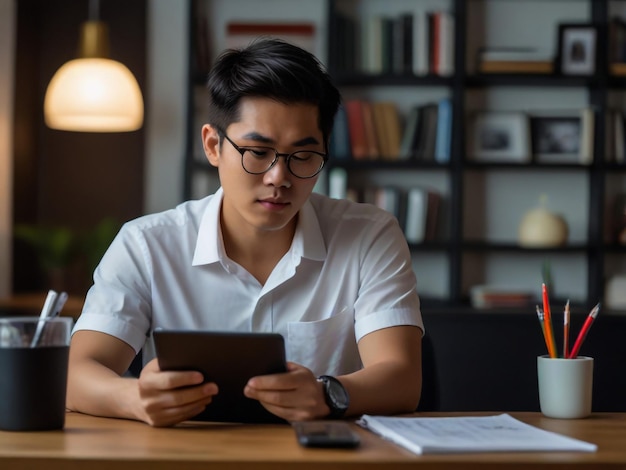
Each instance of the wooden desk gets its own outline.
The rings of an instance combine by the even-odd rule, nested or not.
[[[415,455],[355,426],[362,438],[362,446],[356,450],[310,449],[299,447],[291,428],[285,425],[237,425],[206,423],[185,423],[175,428],[153,428],[139,422],[92,417],[80,414],[69,413],[64,431],[25,433],[0,431],[0,469],[5,470],[102,470],[106,469],[123,470],[196,470],[225,469],[282,470],[289,469],[318,470],[322,468],[361,470],[388,470],[412,468],[427,469],[490,469],[525,468],[554,470],[575,467],[593,469],[626,468],[626,413],[600,413],[584,420],[559,420],[544,418],[538,413],[510,413],[515,417],[532,425],[597,444],[599,450],[594,453],[575,452],[451,454],[447,455]],[[420,413],[420,416],[442,416],[442,413]]]

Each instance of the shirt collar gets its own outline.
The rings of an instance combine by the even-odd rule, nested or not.
[[[192,266],[210,264],[226,259],[220,224],[220,210],[223,198],[223,191],[220,187],[209,200],[200,222],[193,259]],[[293,257],[301,257],[321,261],[326,258],[326,248],[316,211],[309,199],[303,206],[299,212],[298,223],[290,251]]]
[[[220,212],[223,196],[223,189],[219,188],[214,195],[210,197],[201,219],[199,227],[194,254],[192,262],[192,266],[208,264],[218,262],[225,257],[225,251],[219,222],[220,218]]]
[[[301,209],[299,213],[298,223],[290,251],[292,252],[294,256],[298,255],[304,258],[321,261],[326,258],[326,248],[324,238],[319,223],[317,213],[309,199]]]

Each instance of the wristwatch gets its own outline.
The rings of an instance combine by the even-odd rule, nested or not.
[[[326,405],[330,408],[330,413],[326,418],[334,419],[341,418],[347,411],[349,404],[349,397],[348,393],[340,381],[334,377],[326,375],[322,375],[317,378],[318,381],[322,383],[323,387]]]

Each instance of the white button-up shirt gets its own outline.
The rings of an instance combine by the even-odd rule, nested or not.
[[[195,201],[188,201],[171,210],[139,218],[124,225],[104,256],[94,274],[94,284],[88,292],[82,313],[73,330],[96,330],[116,337],[126,342],[138,352],[143,348],[144,363],[155,357],[151,334],[155,328],[228,331],[278,332],[285,338],[287,359],[308,367],[316,374],[340,375],[352,372],[362,367],[357,347],[360,338],[379,329],[400,325],[413,325],[423,329],[415,278],[407,245],[396,219],[388,213],[373,206],[332,199],[313,193],[299,213],[297,229],[290,249],[274,269],[263,286],[247,271],[226,255],[218,221],[223,192],[219,189],[214,195]]]

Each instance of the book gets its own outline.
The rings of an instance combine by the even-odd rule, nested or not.
[[[409,188],[407,193],[405,218],[404,223],[404,229],[405,237],[409,243],[419,244],[425,241],[426,235],[426,229],[428,210],[428,190],[419,187]]]
[[[593,151],[595,127],[595,115],[593,109],[588,107],[583,109],[581,112],[581,137],[579,159],[579,163],[585,165],[590,165],[593,163],[594,151]]]
[[[452,121],[452,111],[451,100],[448,98],[444,98],[438,101],[436,132],[434,156],[436,162],[443,164],[449,162],[451,145]]]
[[[537,452],[544,451],[567,452],[596,452],[597,445],[531,426],[506,414],[489,416],[445,417],[393,417],[364,415],[356,422],[362,427],[416,454],[430,454],[482,452]]]
[[[382,17],[382,34],[381,38],[382,40],[381,44],[382,60],[382,73],[393,73],[394,42],[393,39],[393,18],[387,17]]]
[[[414,152],[417,147],[419,131],[420,106],[412,106],[407,116],[402,134],[402,137],[399,152],[399,160],[409,160],[414,154]]]
[[[347,195],[347,174],[346,170],[342,168],[337,167],[331,169],[328,177],[329,185],[328,194],[330,198],[339,199],[345,199]]]
[[[392,19],[392,37],[393,41],[392,58],[393,63],[392,68],[393,73],[400,75],[406,73],[410,73],[412,68],[413,24],[412,14],[406,13]]]
[[[363,72],[374,75],[382,73],[383,67],[382,63],[383,19],[382,15],[373,15],[366,19],[361,28],[362,40],[363,47],[362,50],[362,68]]]
[[[415,12],[413,15],[413,20],[412,35],[413,39],[412,54],[412,69],[414,74],[418,76],[424,76],[428,74],[428,56],[429,42],[427,20],[426,14],[422,12]]]
[[[484,285],[476,285],[470,288],[470,296],[472,308],[492,308],[513,307],[528,308],[535,298],[532,292],[516,289]]]
[[[366,156],[371,160],[379,158],[380,150],[374,120],[372,104],[368,101],[361,101],[361,110],[363,117],[363,123],[366,147]]]
[[[402,220],[404,229],[405,237],[409,243],[419,244],[428,241],[432,241],[436,239],[439,225],[439,207],[441,204],[441,194],[435,190],[424,187],[413,187],[408,190],[403,201],[403,207],[404,207]]]
[[[439,213],[439,207],[441,203],[441,195],[437,192],[433,190],[427,190],[427,208],[425,228],[424,241],[434,241],[437,237]]]
[[[550,51],[526,47],[496,47],[494,48],[482,48],[478,51],[477,56],[478,62],[483,61],[525,62],[551,62],[553,58]]]
[[[437,103],[430,103],[423,106],[422,125],[420,129],[419,146],[417,152],[417,159],[423,161],[434,161],[435,155],[435,148],[439,107]]]
[[[429,45],[428,54],[429,72],[433,74],[438,74],[439,70],[439,59],[440,41],[441,37],[440,32],[440,12],[428,12],[428,31]]]
[[[345,107],[342,104],[338,109],[333,125],[333,129],[330,138],[330,145],[331,155],[338,160],[348,160],[351,156],[351,149],[349,129],[348,119]]]
[[[531,73],[548,74],[553,73],[554,69],[553,61],[528,61],[506,60],[481,60],[479,64],[478,71],[481,73]]]
[[[388,142],[388,152],[382,156],[389,160],[397,160],[400,152],[401,131],[402,132],[399,114],[394,102],[382,102],[381,107],[383,115],[384,124]]]
[[[364,117],[362,109],[362,101],[354,99],[345,102],[345,107],[348,119],[348,125],[350,140],[352,158],[356,160],[362,160],[368,158],[368,146],[365,133],[365,128]]]
[[[299,22],[282,22],[278,23],[264,22],[247,22],[231,21],[226,26],[226,47],[232,48],[244,47],[259,36],[266,36],[279,38],[298,46],[314,54],[318,52],[315,49],[315,26],[313,23]]]
[[[380,208],[394,215],[401,225],[403,222],[403,211],[404,213],[403,195],[401,190],[397,188],[386,186],[388,187],[383,187],[375,188],[373,195],[373,203]]]
[[[384,104],[375,100],[372,104],[372,112],[375,130],[376,132],[380,158],[386,158],[390,153],[391,146],[389,136],[386,129]]]
[[[350,16],[337,10],[335,20],[335,27],[336,33],[331,39],[333,42],[335,52],[330,59],[337,71],[345,72],[349,73],[360,67],[359,58],[359,41],[356,35],[357,27],[356,21]]]
[[[381,158],[385,160],[396,160],[399,158],[400,150],[402,127],[401,129],[400,118],[395,103],[386,101],[373,101],[372,105],[373,119]]]
[[[436,73],[441,76],[451,76],[454,72],[454,16],[450,13],[446,11],[441,11],[439,14],[439,26],[438,30],[439,38],[438,42],[439,48],[437,52],[438,56],[438,69]]]

